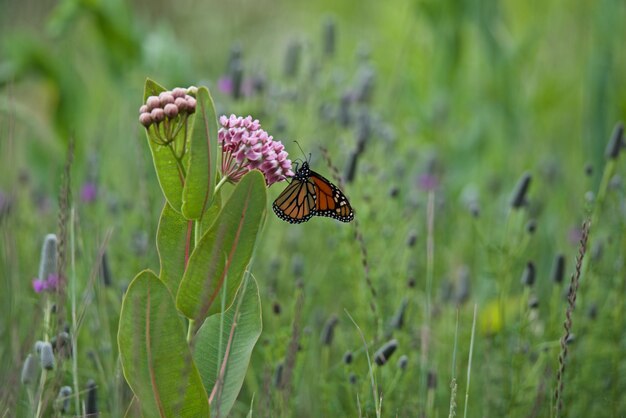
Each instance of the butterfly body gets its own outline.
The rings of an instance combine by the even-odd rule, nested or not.
[[[321,175],[310,169],[308,163],[304,162],[297,171],[291,182],[273,203],[273,209],[279,218],[290,223],[300,223],[308,221],[312,216],[324,216],[333,218],[343,222],[351,222],[354,218],[354,213],[345,195],[333,184]]]

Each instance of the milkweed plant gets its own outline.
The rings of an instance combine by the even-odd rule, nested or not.
[[[148,78],[145,85],[144,102],[140,109],[139,122],[144,126],[157,177],[165,199],[158,226],[156,243],[160,262],[160,271],[143,270],[132,280],[125,294],[119,322],[118,341],[123,373],[136,398],[143,416],[180,417],[227,416],[242,386],[253,348],[262,330],[260,297],[255,279],[248,270],[266,212],[266,187],[293,175],[291,164],[283,145],[261,128],[259,121],[250,117],[222,116],[218,121],[210,93],[206,87],[176,88],[169,91]],[[227,199],[222,199],[222,188],[227,182],[235,186]],[[221,161],[218,165],[218,154],[221,150]]]

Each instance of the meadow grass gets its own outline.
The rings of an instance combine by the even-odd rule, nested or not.
[[[134,416],[133,395],[122,374],[116,337],[123,293],[135,274],[147,267],[158,270],[155,236],[163,201],[137,112],[146,76],[169,86],[208,85],[214,97],[218,114],[250,114],[289,149],[291,158],[304,158],[293,139],[311,156],[311,168],[333,179],[329,158],[356,213],[350,225],[319,217],[299,225],[286,224],[269,212],[250,268],[260,287],[264,327],[231,416],[460,416],[554,417],[625,416],[626,364],[624,357],[626,206],[624,157],[613,142],[626,115],[626,53],[620,43],[626,36],[626,5],[615,0],[574,3],[552,0],[541,6],[522,1],[493,4],[432,1],[271,3],[266,1],[236,3],[108,2],[92,6],[69,0],[58,5],[32,1],[6,4],[0,23],[0,277],[0,417],[74,416],[97,410],[102,416]],[[37,276],[42,242],[48,233],[58,234],[64,280],[62,303],[53,307],[51,295],[34,291],[30,280]],[[42,373],[22,368],[29,355],[39,363],[36,341],[57,341],[62,331],[70,335],[70,352],[54,351],[55,368]],[[375,352],[394,339],[398,346],[383,365],[373,360]],[[225,88],[219,80],[239,78],[241,91]],[[267,190],[270,202],[285,188],[280,183]],[[563,282],[575,277],[575,291]]]

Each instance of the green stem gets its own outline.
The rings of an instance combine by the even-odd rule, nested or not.
[[[50,319],[52,307],[52,303],[48,294],[46,296],[44,316],[44,341],[49,342],[50,340],[49,336],[50,326]],[[47,370],[43,369],[40,376],[40,380],[38,389],[37,394],[37,408],[35,416],[38,418],[42,415],[42,402],[44,387],[47,375]]]
[[[184,167],[182,163],[182,157],[178,158],[174,149],[173,148],[172,144],[171,144],[167,146],[175,160],[179,170],[182,175],[183,178],[186,178],[186,172]]]
[[[78,334],[77,323],[76,296],[77,291],[76,286],[77,279],[76,276],[75,253],[75,238],[74,219],[75,215],[74,208],[72,208],[70,214],[70,243],[71,269],[70,282],[71,304],[71,308],[72,324],[73,330],[71,334],[72,346],[72,367],[75,407],[75,413],[80,415],[80,396],[78,374],[77,332]]]
[[[186,339],[188,343],[190,343],[193,336],[193,330],[195,322],[195,320],[191,319],[190,319],[188,323],[187,337]]]
[[[218,183],[215,188],[214,193],[216,195],[221,188],[229,179],[229,177],[228,176],[224,176]]]

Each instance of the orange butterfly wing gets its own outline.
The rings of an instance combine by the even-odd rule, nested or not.
[[[294,179],[284,191],[279,196],[273,203],[273,209],[279,218],[291,223],[300,223],[308,221],[314,215],[315,209],[315,188],[313,182],[307,179]]]
[[[315,183],[316,197],[315,215],[320,216],[325,216],[333,218],[343,222],[351,222],[354,218],[354,213],[352,207],[343,193],[332,183],[322,176],[315,172],[311,171],[310,179]]]

